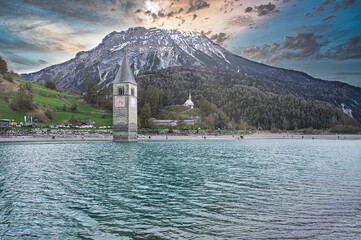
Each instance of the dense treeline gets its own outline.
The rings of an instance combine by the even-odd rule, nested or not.
[[[172,91],[169,89],[163,89],[151,86],[150,86],[145,89],[140,87],[138,89],[138,109],[142,109],[143,106],[147,103],[149,104],[150,110],[150,115],[155,118],[159,117],[160,111],[163,107],[168,106],[173,104],[173,98]]]
[[[137,76],[138,90],[138,114],[140,127],[149,127],[151,118],[162,119],[161,111],[164,107],[175,104],[183,104],[191,92],[194,105],[202,111],[202,121],[204,125],[225,128],[253,128],[267,130],[279,129],[286,130],[294,130],[306,128],[324,129],[340,125],[359,125],[358,122],[344,114],[334,106],[325,102],[308,100],[292,95],[286,90],[282,94],[274,92],[279,91],[278,83],[263,81],[230,73],[219,71],[211,72],[207,69],[185,68],[172,68],[159,71],[145,73]],[[89,103],[100,108],[112,109],[112,100],[110,87],[100,86],[93,80],[88,80],[86,85],[87,91],[84,98]]]
[[[151,127],[150,119],[154,118],[161,119],[161,113],[160,111],[163,107],[168,106],[173,104],[172,92],[168,89],[163,90],[152,86],[147,87],[149,88],[144,89],[140,87],[138,90],[138,107],[139,127]]]
[[[15,98],[11,100],[10,106],[13,110],[18,111],[23,111],[34,110],[35,107],[33,103],[33,91],[32,84],[29,82],[27,82],[25,86],[21,85],[20,85]]]
[[[227,117],[225,113],[214,104],[210,102],[206,99],[202,98],[200,102],[200,106],[199,107],[203,114],[202,118],[204,123],[208,126],[213,126],[211,125],[221,128],[225,128],[229,122],[229,117]]]
[[[347,116],[334,106],[328,103],[303,99],[292,95],[286,95],[276,94],[267,90],[272,89],[272,82],[267,82],[249,78],[246,76],[241,77],[232,73],[216,72],[210,72],[204,69],[186,68],[172,68],[154,72],[146,73],[138,76],[137,80],[140,93],[140,106],[139,110],[141,115],[144,104],[148,102],[151,109],[151,116],[156,117],[162,107],[171,104],[183,104],[190,92],[193,100],[197,108],[202,108],[202,102],[207,101],[224,113],[225,117],[219,127],[225,126],[224,119],[230,119],[228,126],[236,126],[244,128],[253,127],[260,129],[281,129],[285,130],[306,128],[325,129],[339,124],[346,125],[359,125],[354,119]],[[205,117],[213,114],[206,111]],[[166,97],[172,99],[172,101],[165,101]],[[217,120],[218,116],[212,120]]]
[[[57,88],[55,82],[54,82],[50,80],[46,80],[44,84],[45,87],[49,89],[56,90],[57,90]]]
[[[33,95],[34,91],[31,83],[29,82],[28,82],[24,85],[19,85],[19,88],[15,97],[15,98],[10,101],[8,99],[8,103],[11,108],[16,111],[23,111],[34,110],[35,107],[33,103]],[[0,74],[3,75],[6,80],[10,82],[13,82],[12,75],[11,77],[11,73],[8,72],[7,62],[0,57]]]
[[[97,82],[89,78],[86,82],[86,92],[84,98],[86,102],[90,104],[94,107],[103,108],[103,109],[112,110],[112,92],[110,88],[106,86],[102,85],[98,85]]]
[[[3,60],[0,56],[0,74],[6,74],[8,71],[7,64],[5,60]]]
[[[0,82],[2,78],[10,82],[13,82],[13,77],[12,79],[11,73],[8,72],[8,69],[7,62],[0,57]]]
[[[356,124],[356,122],[352,119],[346,116],[339,110],[327,103],[310,101],[304,100],[290,96],[270,95],[272,96],[258,97],[240,98],[234,103],[232,108],[230,105],[226,106],[225,111],[229,113],[230,117],[244,124],[254,126],[260,129],[271,129],[294,130],[305,128],[325,129],[340,124]]]

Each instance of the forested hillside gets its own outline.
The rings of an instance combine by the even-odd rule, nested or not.
[[[297,94],[291,94],[291,88],[283,90],[268,82],[249,78],[238,74],[221,71],[212,71],[208,69],[198,68],[190,68],[179,67],[175,68],[170,68],[154,72],[145,73],[137,76],[137,82],[139,86],[139,108],[141,112],[145,103],[149,103],[151,110],[151,116],[156,117],[162,107],[172,104],[183,104],[190,92],[192,95],[192,99],[197,107],[200,107],[202,98],[207,100],[222,110],[229,119],[231,124],[244,127],[251,126],[261,129],[271,129],[275,128],[285,130],[307,128],[325,129],[338,125],[358,125],[357,121],[346,115],[340,110],[329,103],[311,100],[313,96],[309,96],[309,100],[304,99],[296,96],[303,93],[298,88],[293,91]]]

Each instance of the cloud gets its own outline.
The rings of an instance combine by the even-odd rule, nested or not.
[[[241,51],[241,55],[252,59],[255,58],[264,58],[262,62],[268,63],[272,63],[278,60],[283,60],[287,59],[296,60],[310,60],[333,59],[341,61],[341,60],[352,59],[361,59],[361,35],[351,37],[344,43],[329,47],[326,51],[321,51],[321,48],[329,45],[329,41],[320,41],[322,36],[311,33],[297,33],[293,36],[285,36],[283,41],[281,44],[273,43],[269,45],[265,44],[261,47],[256,46],[242,49]]]
[[[259,57],[267,56],[276,52],[279,50],[280,50],[280,44],[276,43],[272,43],[271,45],[265,44],[264,43],[262,48],[261,48],[257,46],[253,47],[247,48],[242,49],[241,54],[241,55],[246,56],[247,56],[252,59]]]
[[[158,11],[158,17],[165,17],[165,13],[162,11]]]
[[[315,60],[323,58],[320,52],[321,47],[325,46],[330,42],[326,41],[322,42],[317,41],[323,37],[312,33],[297,33],[293,36],[285,36],[282,44],[275,43],[269,44],[264,44],[262,48],[257,47],[259,46],[243,49],[242,48],[241,55],[251,57],[249,58],[265,57],[271,55],[273,55],[263,61],[266,63],[272,63],[277,60],[291,59],[294,60]]]
[[[343,7],[337,2],[334,2],[332,6],[332,12],[330,13],[333,13],[337,11]]]
[[[210,4],[203,0],[190,0],[189,3],[190,6],[189,7],[187,11],[187,13],[188,13],[202,9],[207,8],[211,7],[210,6]]]
[[[148,11],[144,12],[144,14],[153,18],[153,20],[156,20],[158,17],[159,12],[158,14],[157,14],[151,11],[152,10],[146,10]]]
[[[176,13],[177,12],[172,11],[168,13],[167,14],[168,19],[169,17],[173,17]]]
[[[0,49],[14,50],[14,52],[33,53],[72,53],[87,49],[87,47],[76,38],[80,35],[86,35],[90,33],[85,30],[81,31],[74,31],[71,29],[67,28],[62,25],[52,24],[48,27],[49,23],[41,22],[35,24],[31,24],[27,26],[19,26],[15,24],[11,24],[4,29],[7,33],[7,35],[0,35]]]
[[[210,39],[214,41],[219,44],[223,44],[225,40],[229,39],[229,38],[226,33],[222,32],[218,33],[220,34],[215,34],[210,37]]]
[[[341,9],[347,9],[349,5],[350,6],[356,6],[356,0],[342,0],[342,2],[339,2],[335,0],[324,0],[317,4],[318,5],[314,7],[309,10],[312,11],[318,14],[322,14],[324,12],[328,12],[333,13]]]
[[[245,9],[245,13],[247,13],[252,12],[253,8],[252,7],[248,7]]]
[[[245,8],[245,13],[250,13],[254,11],[256,12],[258,16],[265,16],[273,14],[279,13],[280,11],[276,9],[276,5],[270,2],[267,4],[261,4],[257,6],[253,7],[255,8],[249,7]]]
[[[337,73],[333,73],[333,75],[340,76],[361,76],[361,72],[335,72]]]
[[[284,41],[282,42],[283,46],[283,49],[298,50],[304,55],[311,55],[319,51],[320,47],[328,44],[328,42],[320,43],[316,41],[321,38],[322,38],[322,36],[316,35],[313,33],[297,33],[293,36],[286,36],[284,37]]]
[[[12,65],[21,65],[25,67],[31,67],[43,65],[44,63],[40,62],[44,60],[35,60],[24,57],[11,51],[2,51],[3,54],[4,52],[4,59],[9,63]],[[10,67],[12,67],[11,65]]]
[[[52,22],[48,22],[44,21],[45,22],[41,22],[25,26],[24,27],[23,29],[24,31],[29,30],[40,27],[50,25],[48,24],[52,24]]]
[[[230,26],[235,26],[239,27],[246,26],[250,26],[254,24],[254,22],[252,18],[250,16],[240,15],[241,16],[236,16],[228,20],[227,23]]]
[[[36,44],[42,46],[49,52],[77,52],[86,49],[86,46],[83,44],[68,37],[73,33],[67,33],[62,31],[60,26],[58,27],[54,26],[51,28],[36,28],[31,30],[31,33],[30,40]],[[40,42],[36,42],[35,39],[31,39],[31,38],[35,37]]]
[[[44,60],[41,60],[41,59],[37,61],[41,64],[48,64],[48,62]]]
[[[185,22],[186,21],[183,17],[179,16],[175,18],[181,21],[179,22],[180,21],[176,21],[178,22],[178,26],[182,26]]]
[[[323,12],[325,10],[325,6],[327,6],[329,4],[334,2],[336,0],[325,0],[323,1],[322,1],[315,7],[310,10],[312,10],[316,12]]]
[[[321,32],[326,31],[332,27],[332,24],[328,23],[320,23],[322,24],[310,25],[305,25],[297,26],[292,29],[294,33],[295,32],[299,32],[312,33],[317,33]]]
[[[205,32],[202,30],[200,34],[202,35],[206,35],[207,36],[211,34],[212,32],[212,30],[210,30],[206,32]]]
[[[97,25],[105,25],[112,23],[116,20],[120,23],[120,19],[116,17],[115,12],[119,12],[124,15],[128,16],[132,16],[136,10],[142,8],[144,2],[140,0],[130,0],[108,1],[87,0],[87,1],[76,0],[72,1],[52,1],[40,0],[36,1],[18,0],[12,1],[0,1],[0,16],[6,15],[12,18],[21,17],[21,19],[34,19],[37,17],[51,19],[56,22],[60,21],[76,22],[79,24],[80,22],[93,23]],[[17,10],[21,8],[21,11]]]
[[[320,49],[328,44],[328,40],[321,43],[316,40],[323,38],[322,37],[313,33],[297,33],[293,36],[285,36],[284,40],[282,43],[283,47],[279,50],[293,50],[291,51],[283,51],[278,53],[274,55],[270,58],[265,61],[270,63],[279,60],[287,59],[300,60],[316,60],[321,58]]]
[[[171,11],[165,14],[168,18],[174,17],[174,16],[178,15],[184,11],[184,10],[181,6],[179,9],[175,11]],[[172,6],[175,4],[173,3],[170,5]]]
[[[346,42],[342,44],[339,44],[330,48],[327,53],[326,57],[337,60],[356,59],[360,59],[361,57],[361,35],[359,35],[352,37],[348,38]]]
[[[342,0],[343,4],[348,5],[355,5],[356,3],[356,1],[354,0]]]
[[[337,17],[334,15],[330,16],[328,16],[321,21],[327,21],[327,20]]]
[[[276,10],[276,5],[269,2],[268,4],[262,4],[258,6],[255,6],[254,9],[257,13],[258,16],[263,16],[272,14],[279,13],[279,10]]]
[[[29,52],[29,51],[44,52],[48,50],[48,49],[45,45],[39,44],[39,42],[32,43],[34,42],[30,41],[27,41],[26,39],[15,37],[17,36],[2,37],[0,34],[0,52],[1,50],[10,49],[14,49],[18,51]]]

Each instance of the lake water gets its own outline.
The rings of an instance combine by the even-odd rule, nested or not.
[[[0,143],[0,239],[196,239],[361,239],[361,141],[297,140],[247,140],[243,141],[144,141],[128,144],[108,142],[60,142],[38,143]]]

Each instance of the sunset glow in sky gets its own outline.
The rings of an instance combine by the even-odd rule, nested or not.
[[[237,55],[274,66],[303,71],[311,75],[322,79],[343,81],[361,87],[361,0],[326,0],[322,1],[290,0],[172,0],[165,1],[157,0],[82,0],[53,1],[43,0],[14,0],[10,1],[0,0],[0,56],[8,62],[9,68],[19,73],[32,72],[73,58],[77,52],[88,50],[98,45],[107,34],[113,31],[119,31],[138,26],[165,28],[200,32]]]

